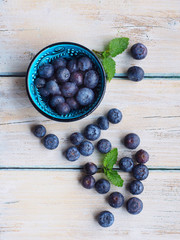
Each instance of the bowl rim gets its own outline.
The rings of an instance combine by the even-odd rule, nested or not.
[[[105,94],[106,88],[106,76],[105,71],[100,60],[98,58],[91,50],[84,46],[80,44],[72,42],[57,42],[47,46],[42,49],[34,56],[29,65],[26,74],[26,91],[31,102],[35,109],[39,112],[44,116],[52,120],[59,122],[71,122],[79,120],[84,118],[91,114],[100,104]],[[87,113],[81,116],[70,119],[58,119],[51,116],[42,111],[35,103],[31,97],[31,95],[29,91],[28,82],[30,69],[34,61],[38,56],[39,54],[48,48],[58,45],[62,45],[60,44],[69,44],[73,45],[78,46],[86,50],[92,54],[98,62],[102,70],[104,78],[104,86],[102,94],[99,100],[93,109],[92,109]]]

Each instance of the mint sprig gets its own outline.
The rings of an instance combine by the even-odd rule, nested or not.
[[[123,182],[124,182],[122,178],[120,176],[116,170],[113,170],[113,167],[114,165],[117,161],[118,156],[118,152],[117,148],[114,148],[114,149],[110,151],[110,152],[105,155],[103,162],[103,171],[104,173],[112,184],[116,186],[121,187],[123,186]]]
[[[104,68],[107,76],[107,80],[111,81],[112,77],[113,78],[116,71],[116,64],[112,57],[115,57],[120,54],[126,49],[127,49],[129,42],[129,38],[122,37],[120,38],[116,38],[111,40],[107,46],[105,50],[106,51],[101,52],[93,50],[93,52],[99,57],[102,62]]]

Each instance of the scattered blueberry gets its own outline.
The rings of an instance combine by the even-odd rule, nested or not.
[[[106,227],[110,227],[114,222],[114,216],[111,212],[107,211],[104,211],[100,213],[98,217],[98,223],[101,225],[99,226]]]
[[[138,82],[136,81],[141,81],[144,77],[144,71],[141,67],[135,66],[131,67],[128,69],[127,75],[129,80],[135,81]]]
[[[100,129],[105,130],[107,130],[109,127],[109,122],[107,118],[108,117],[102,116],[100,117],[99,117],[97,121],[97,125],[98,125]]]
[[[73,98],[68,98],[67,97],[66,102],[69,106],[71,110],[75,110],[79,109],[79,103],[72,97]]]
[[[121,193],[117,192],[113,192],[113,194],[112,192],[108,198],[108,201],[111,207],[116,208],[120,208],[124,203],[124,197]]]
[[[82,71],[86,71],[91,69],[92,67],[92,63],[90,59],[88,57],[85,56],[81,57],[78,61],[78,68]]]
[[[79,147],[79,151],[83,156],[87,156],[91,155],[94,151],[94,147],[92,143],[88,141],[85,141],[81,143]]]
[[[141,194],[143,192],[144,188],[144,187],[141,181],[137,180],[133,180],[130,184],[129,186],[129,190],[131,194],[136,195]]]
[[[139,150],[137,153],[136,151],[135,158],[138,163],[140,163],[145,164],[149,159],[149,154],[144,150],[143,149]]]
[[[61,115],[61,114],[64,115],[68,114],[70,112],[70,108],[68,104],[64,102],[65,103],[58,104],[56,107],[56,112]]]
[[[69,61],[67,65],[67,67],[70,72],[70,73],[77,72],[79,70],[78,66],[77,59],[73,59]]]
[[[92,175],[96,173],[98,169],[97,168],[97,167],[94,163],[90,162],[89,162],[85,164],[84,167],[84,172],[89,175]]]
[[[92,103],[94,99],[94,93],[91,89],[87,88],[81,88],[78,92],[76,98],[77,102],[81,105],[84,106],[88,105]]]
[[[45,136],[46,132],[46,128],[42,125],[36,125],[33,130],[34,135],[39,138],[41,138]]]
[[[83,74],[80,72],[74,72],[71,74],[70,81],[73,82],[78,86],[81,86],[83,83]]]
[[[139,198],[133,197],[131,198],[127,201],[127,202],[126,206],[127,210],[129,213],[134,215],[138,214],[142,211],[143,207],[143,203],[142,202]]]
[[[127,157],[124,157],[120,159],[119,165],[120,169],[126,172],[131,172],[134,166],[133,160],[131,158]]]
[[[57,72],[56,73],[56,78],[59,83],[64,83],[68,81],[70,77],[70,73],[68,69],[66,68],[58,68]]]
[[[66,59],[62,58],[58,58],[54,60],[53,60],[52,64],[53,64],[55,70],[56,70],[61,67],[62,68],[66,67],[67,62]]]
[[[41,78],[51,78],[49,77],[53,76],[54,72],[54,68],[52,64],[48,64],[49,63],[42,65],[41,65],[38,70],[38,73]]]
[[[75,83],[71,82],[67,82],[63,84],[61,88],[61,91],[64,97],[72,97],[77,93],[78,89],[77,85]]]
[[[59,144],[59,140],[57,136],[53,134],[49,134],[45,136],[44,141],[44,145],[47,149],[51,150],[57,148]]]
[[[39,92],[42,97],[47,97],[51,94],[45,89],[47,88],[41,88],[40,87]]]
[[[70,139],[71,143],[77,146],[78,145],[83,142],[84,138],[82,134],[78,132],[74,132],[76,133],[71,134]]]
[[[72,146],[73,147],[69,147],[66,152],[66,156],[67,160],[72,161],[77,161],[75,160],[79,159],[80,155],[80,153],[76,147]]]
[[[138,135],[134,133],[129,133],[131,134],[126,135],[124,139],[124,144],[127,148],[132,149],[136,149],[138,147],[140,143],[140,139]]]
[[[65,101],[64,97],[63,97],[59,95],[55,95],[51,97],[49,101],[49,105],[53,108],[54,108],[59,104],[66,102]]]
[[[83,176],[82,182],[82,186],[87,189],[89,189],[93,188],[95,184],[95,180],[93,176],[89,175],[88,175],[84,177]]]
[[[92,89],[96,87],[98,83],[99,79],[99,76],[96,71],[92,70],[88,70],[90,71],[86,72],[84,79],[84,85],[88,88]]]
[[[138,43],[134,44],[131,48],[131,54],[134,59],[140,60],[145,58],[147,54],[147,50],[146,46],[141,43]]]
[[[110,189],[110,184],[108,180],[104,179],[100,179],[96,182],[95,187],[96,191],[101,194],[103,194],[107,193]]]
[[[138,165],[134,166],[133,171],[133,175],[135,179],[140,180],[145,180],[147,178],[149,174],[149,170],[148,169],[145,165],[141,164],[136,164]]]
[[[36,78],[34,82],[36,87],[39,88],[43,88],[45,86],[46,82],[44,78]]]
[[[97,148],[99,151],[100,152],[104,154],[108,153],[111,149],[112,147],[110,141],[106,139],[103,139],[99,140],[97,144]]]
[[[86,127],[84,131],[84,135],[86,138],[87,139],[92,141],[96,140],[100,137],[101,131],[100,129],[97,125],[91,124],[87,126]]]
[[[59,85],[55,82],[57,81],[51,80],[47,82],[45,88],[48,92],[48,93],[52,95],[61,94],[59,87]]]
[[[115,108],[110,110],[109,111],[107,117],[110,122],[114,124],[116,124],[120,122],[122,118],[122,115],[121,111]]]

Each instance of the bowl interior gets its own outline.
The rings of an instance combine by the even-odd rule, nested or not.
[[[47,117],[48,117],[54,120],[61,121],[72,121],[80,119],[86,116],[92,112],[98,105],[102,99],[104,94],[106,81],[104,71],[100,62],[97,58],[91,51],[84,47],[80,45],[72,43],[58,43],[49,46],[37,54],[34,59],[30,65],[27,76],[27,88],[29,97],[33,104],[36,108],[38,110]],[[53,60],[59,57],[69,59],[76,57],[84,56],[84,55],[88,56],[91,60],[93,62],[94,68],[99,74],[99,82],[97,86],[94,90],[95,96],[95,101],[91,104],[80,109],[71,111],[68,115],[60,115],[50,108],[48,104],[48,99],[41,97],[39,92],[34,83],[34,81],[36,78],[38,69],[41,65],[45,63],[49,63]]]

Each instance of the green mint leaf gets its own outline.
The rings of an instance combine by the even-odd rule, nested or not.
[[[123,185],[124,180],[121,178],[117,171],[113,170],[108,170],[107,172],[106,170],[106,175],[110,182],[114,185],[120,187],[124,186]]]
[[[106,58],[110,56],[109,50],[107,50],[103,52],[102,55],[105,59]]]
[[[112,149],[109,153],[106,154],[104,159],[103,161],[103,165],[105,169],[104,168],[104,173],[106,174],[105,172],[110,169],[111,171],[112,169],[114,164],[117,162],[118,152],[117,148]]]
[[[110,80],[114,77],[116,70],[115,68],[116,64],[114,60],[112,58],[108,57],[109,58],[104,58],[102,61],[103,66],[107,76],[107,80],[112,81]]]
[[[127,49],[129,42],[129,38],[121,37],[123,38],[116,38],[110,41],[109,44],[109,52],[112,57],[118,56],[117,55],[122,53],[125,49]]]

